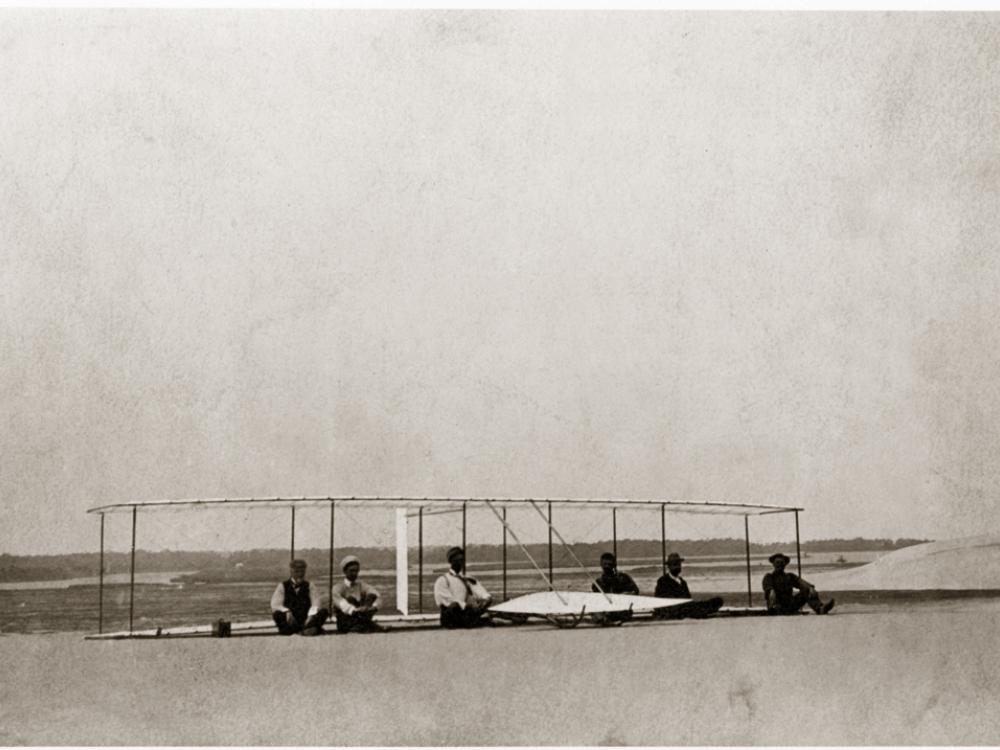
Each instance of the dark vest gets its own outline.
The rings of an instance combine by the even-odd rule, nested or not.
[[[668,575],[662,575],[657,582],[654,596],[664,598],[692,598],[686,581],[681,578],[681,583],[677,583]]]
[[[308,612],[311,606],[310,586],[308,581],[303,581],[297,594],[290,579],[283,581],[284,591],[284,596],[283,605],[291,611],[299,623],[304,623],[308,615]]]

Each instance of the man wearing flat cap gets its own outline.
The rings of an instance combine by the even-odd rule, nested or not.
[[[785,572],[785,568],[790,561],[789,557],[779,551],[768,558],[774,569],[765,575],[762,582],[767,604],[768,614],[796,614],[806,603],[816,614],[827,614],[834,606],[836,600],[830,599],[827,603],[822,602],[814,586],[795,574]]]
[[[380,632],[385,629],[373,621],[378,610],[379,596],[377,590],[359,578],[360,568],[360,561],[356,556],[348,555],[340,562],[345,578],[332,588],[332,602],[335,609],[337,630],[342,633],[353,632]]]
[[[681,575],[684,559],[679,553],[673,552],[667,556],[666,562],[667,572],[657,580],[654,597],[672,599],[692,599],[687,582]],[[714,597],[709,599],[693,601],[663,609],[654,611],[654,616],[666,619],[703,618],[717,611],[723,604],[723,599],[719,597]]]
[[[434,598],[440,609],[441,625],[447,628],[469,628],[487,624],[489,620],[487,610],[493,598],[477,580],[464,574],[465,561],[464,550],[460,547],[453,547],[447,551],[449,570],[437,579],[434,586]]]
[[[306,636],[320,635],[325,632],[322,627],[329,616],[329,611],[321,606],[320,592],[313,589],[305,578],[307,566],[305,560],[295,559],[290,562],[290,578],[278,584],[271,598],[271,608],[274,621],[282,635],[291,635],[297,633]]]

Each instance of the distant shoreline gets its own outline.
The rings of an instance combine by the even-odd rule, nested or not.
[[[136,550],[135,561],[137,574],[220,571],[242,568],[282,572],[287,564],[288,548],[268,548],[228,552],[218,551],[160,551]],[[6,584],[49,581],[56,582],[93,578],[96,582],[101,555],[95,552],[55,555],[20,555],[0,554],[0,588]],[[572,544],[573,551],[582,560],[596,562],[602,552],[617,547],[619,557],[623,562],[640,560],[653,565],[662,558],[661,540],[609,539],[591,542]],[[928,540],[912,539],[855,538],[815,540],[801,543],[803,557],[828,553],[887,552],[922,543]],[[745,541],[741,538],[728,537],[697,540],[667,540],[667,549],[691,558],[742,561],[745,554]],[[388,547],[361,547],[346,545],[336,547],[335,555],[338,560],[348,553],[362,558],[367,569],[395,570],[395,549]],[[474,570],[483,564],[491,565],[499,563],[503,548],[497,544],[469,544],[468,549],[469,569]],[[111,575],[128,574],[131,553],[116,551],[104,554],[105,581]],[[326,572],[329,553],[327,548],[298,549],[296,554],[310,562],[313,570]],[[794,555],[795,544],[791,542],[750,543],[751,557],[759,557],[780,549]],[[424,547],[425,571],[443,565],[445,546],[434,545]],[[523,553],[512,542],[508,547],[508,559],[512,569],[526,563]],[[560,544],[553,549],[557,566],[574,564]],[[543,543],[527,544],[530,554],[538,559],[547,558],[547,547]],[[411,548],[410,565],[416,565],[416,548]]]

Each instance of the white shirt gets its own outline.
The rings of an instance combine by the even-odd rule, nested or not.
[[[484,604],[490,601],[492,597],[476,579],[462,576],[450,569],[437,579],[434,586],[434,598],[439,607],[447,607],[456,602],[462,610],[470,603],[478,605]]]
[[[353,614],[356,610],[356,606],[348,601],[346,597],[351,596],[360,603],[369,593],[375,596],[370,606],[377,608],[380,602],[379,592],[373,587],[364,582],[359,577],[353,584],[346,578],[334,587],[332,593],[332,600],[335,607],[346,614]]]
[[[284,582],[280,582],[277,586],[271,598],[271,611],[289,612],[290,610],[284,606]],[[308,612],[309,616],[315,615],[319,610],[321,606],[321,595],[318,589],[310,583],[309,587],[310,597],[310,608]]]

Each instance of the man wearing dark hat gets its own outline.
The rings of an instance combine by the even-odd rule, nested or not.
[[[441,625],[447,628],[469,628],[487,624],[489,620],[487,610],[493,598],[477,580],[464,574],[465,560],[462,547],[453,547],[446,552],[450,569],[436,580],[434,588],[434,598],[440,609]]]
[[[795,574],[785,572],[785,568],[791,559],[779,551],[768,558],[774,569],[764,576],[762,584],[766,599],[768,614],[795,614],[807,603],[816,614],[827,614],[834,606],[835,600],[831,599],[824,604],[820,599],[815,587]]]
[[[291,635],[297,633],[307,636],[319,635],[325,632],[322,626],[329,616],[329,611],[321,606],[322,602],[318,591],[313,591],[305,577],[307,566],[305,560],[295,559],[290,562],[290,578],[278,584],[271,598],[271,607],[274,621],[282,635]]]
[[[673,552],[668,555],[666,561],[667,573],[659,578],[656,585],[654,596],[662,598],[675,599],[692,599],[686,580],[681,576],[682,566],[684,559],[679,553]],[[704,600],[694,601],[654,611],[654,616],[666,619],[703,618],[717,611],[723,604],[723,600],[720,596]]]
[[[385,629],[373,620],[378,610],[379,595],[376,589],[359,579],[360,561],[356,556],[348,555],[342,560],[341,565],[345,578],[332,588],[332,603],[335,609],[337,631],[342,633],[351,632],[381,632]]]
[[[600,591],[606,593],[639,595],[639,589],[632,578],[627,573],[619,572],[616,567],[616,556],[610,552],[606,552],[601,555],[600,562],[603,574],[592,585],[592,590],[596,592]]]

